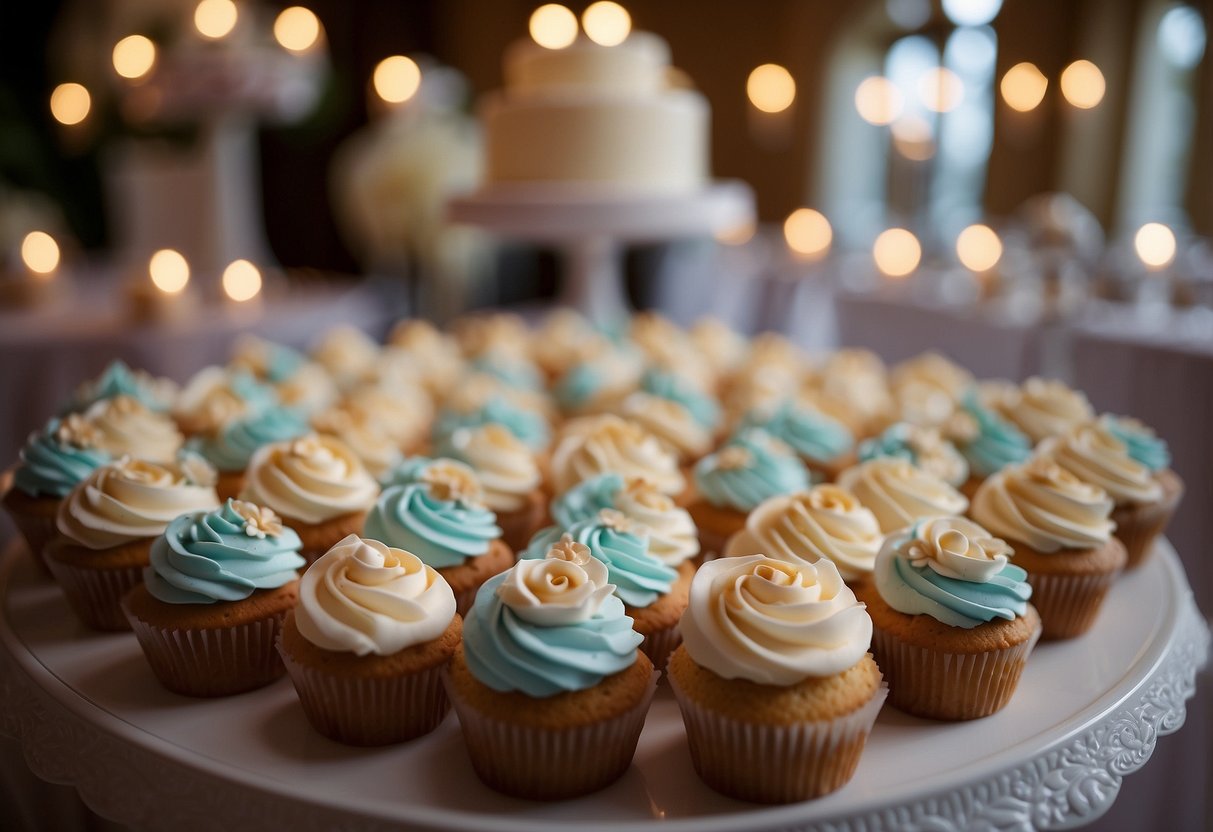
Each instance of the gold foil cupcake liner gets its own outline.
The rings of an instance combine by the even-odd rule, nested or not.
[[[724,795],[755,803],[779,804],[797,802],[822,796],[840,788],[852,778],[871,729],[888,693],[888,687],[883,681],[871,699],[851,713],[833,720],[774,725],[744,722],[702,706],[683,692],[672,675],[669,680],[682,714],[694,768],[705,784]]]
[[[1104,599],[1121,570],[1108,573],[1091,575],[1050,575],[1029,573],[1027,580],[1033,590],[1031,601],[1040,615],[1043,626],[1042,639],[1047,640],[1067,639],[1081,635],[1089,630],[1094,623]]]
[[[307,719],[317,732],[338,742],[358,746],[377,746],[403,742],[431,732],[440,724],[450,707],[442,681],[443,663],[420,672],[395,677],[372,678],[340,676],[301,664],[282,648],[279,638],[279,653],[294,686]]]
[[[63,591],[69,605],[80,620],[91,629],[102,631],[128,631],[130,627],[121,605],[123,597],[133,588],[142,583],[143,565],[111,569],[92,569],[62,562],[48,557],[47,563],[53,576]]]
[[[195,697],[223,697],[263,687],[283,676],[285,671],[275,645],[286,611],[232,627],[184,629],[157,626],[141,619],[127,611],[126,615],[153,672],[161,684],[172,692]]]
[[[1000,650],[969,654],[950,653],[905,643],[892,634],[876,628],[873,634],[872,651],[890,687],[889,704],[907,713],[939,720],[967,720],[988,716],[1003,708],[1014,693],[1029,655],[1040,637],[1042,629],[1040,625],[1025,642]]]
[[[587,794],[605,788],[623,775],[631,764],[660,673],[654,670],[643,696],[635,706],[612,718],[591,724],[557,729],[525,726],[486,715],[458,696],[458,691],[447,680],[447,692],[461,725],[467,749],[477,776],[489,787],[511,796],[535,800],[559,800]],[[542,707],[542,699],[536,699],[537,706]]]

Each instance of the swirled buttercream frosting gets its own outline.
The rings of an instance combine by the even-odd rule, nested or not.
[[[78,414],[71,414],[62,418],[52,418],[41,430],[31,433],[19,454],[19,461],[14,473],[13,486],[28,496],[61,498],[96,469],[112,460],[112,455],[98,446],[100,438],[91,425]]]
[[[752,411],[744,420],[743,427],[760,427],[795,450],[800,456],[812,462],[825,463],[838,458],[852,449],[854,441],[848,429],[838,421],[813,408],[790,401],[785,401],[769,412],[762,409]]]
[[[911,525],[922,517],[956,515],[964,513],[968,506],[967,499],[946,482],[923,471],[904,459],[883,457],[863,462],[845,471],[838,477],[838,484],[856,496],[862,504],[872,511],[886,534]]]
[[[126,455],[155,462],[171,462],[183,445],[184,439],[172,419],[166,415],[151,410],[135,398],[123,394],[115,397],[98,401],[85,412],[85,418],[96,432],[98,446],[117,457]]]
[[[243,471],[248,465],[254,453],[263,446],[300,437],[308,433],[308,425],[301,413],[294,409],[274,406],[237,419],[225,425],[215,435],[207,437],[195,437],[187,442],[187,447],[203,456],[220,471],[230,472]]]
[[[975,430],[966,441],[960,442],[959,447],[969,464],[971,471],[981,477],[990,476],[1008,465],[1022,463],[1032,454],[1032,442],[1019,428],[993,408],[986,406],[977,393],[970,391],[962,401],[963,410],[971,419]]]
[[[168,411],[178,390],[171,380],[153,377],[145,372],[133,370],[122,361],[116,360],[106,367],[98,378],[80,385],[63,412],[77,412],[85,410],[97,402],[121,396],[133,397],[150,410],[158,412]]]
[[[254,453],[247,469],[241,499],[269,507],[286,518],[315,524],[346,514],[365,511],[373,504],[380,488],[355,453],[344,443],[333,437],[310,434],[303,437],[264,446]]]
[[[1073,428],[1063,435],[1046,440],[1040,448],[1040,453],[1051,458],[1080,480],[1102,488],[1118,504],[1145,504],[1157,502],[1162,496],[1162,489],[1149,468],[1131,456],[1127,445],[1100,423],[1089,423]]]
[[[955,487],[960,485],[968,478],[969,468],[966,460],[952,443],[943,438],[939,429],[900,422],[890,426],[877,436],[860,443],[858,455],[860,462],[882,457],[892,457],[906,459],[928,474],[942,480]]]
[[[1166,441],[1157,435],[1154,430],[1136,418],[1106,414],[1099,418],[1099,423],[1102,428],[1125,444],[1128,454],[1135,460],[1155,472],[1168,468],[1171,463],[1171,455]]]
[[[718,451],[703,458],[695,465],[693,473],[697,492],[710,504],[747,513],[768,498],[806,489],[810,486],[810,476],[802,461],[783,443],[758,428],[748,428],[738,432]]]
[[[605,415],[576,421],[567,425],[563,438],[557,443],[552,460],[552,479],[556,492],[563,492],[592,477],[609,472],[619,473],[626,478],[643,478],[654,484],[662,493],[678,495],[686,485],[679,468],[677,457],[658,439],[639,425],[612,415]]]
[[[1094,419],[1094,411],[1085,394],[1069,387],[1061,381],[1034,377],[1026,380],[1020,388],[1019,395],[1003,413],[1029,436],[1035,444],[1049,437],[1062,434],[1071,428]]]
[[[467,464],[474,470],[483,489],[485,504],[495,512],[514,512],[526,507],[531,494],[542,485],[542,477],[532,451],[503,425],[490,423],[478,427],[455,430],[441,450],[446,454]]]

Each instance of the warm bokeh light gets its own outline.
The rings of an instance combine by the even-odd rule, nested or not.
[[[890,124],[900,116],[904,104],[902,94],[890,80],[881,76],[873,76],[863,80],[856,89],[855,98],[855,106],[860,116],[870,124],[881,126]]]
[[[1004,75],[1000,84],[1000,91],[1005,102],[1013,109],[1020,112],[1028,112],[1039,106],[1045,95],[1048,85],[1048,78],[1031,62],[1021,62],[1010,68]]]
[[[554,49],[562,49],[572,44],[576,39],[578,31],[578,23],[576,15],[568,8],[559,4],[551,3],[538,7],[532,14],[529,20],[529,32],[534,41],[545,48]]]
[[[319,19],[310,9],[299,6],[285,8],[276,18],[273,27],[274,37],[281,46],[291,52],[300,53],[307,51],[319,40],[322,31]]]
[[[919,78],[917,84],[918,94],[924,106],[935,112],[944,113],[952,111],[961,103],[964,93],[964,84],[958,75],[950,70],[942,67],[938,67],[927,70]]]
[[[194,24],[199,33],[208,39],[220,39],[229,34],[236,25],[238,18],[238,9],[233,0],[201,0],[195,8],[194,17]]]
[[[1164,268],[1174,260],[1176,253],[1176,237],[1169,227],[1161,223],[1151,222],[1141,226],[1135,234],[1134,245],[1137,255],[1148,269],[1155,270]]]
[[[891,129],[894,147],[902,156],[913,161],[927,161],[935,155],[935,144],[931,125],[920,115],[909,115],[899,119],[892,124]]]
[[[900,278],[908,275],[916,269],[921,259],[921,246],[913,233],[903,228],[890,228],[879,234],[873,246],[873,258],[878,269],[886,276]]]
[[[48,233],[41,231],[31,231],[24,237],[21,246],[21,259],[29,271],[37,275],[48,276],[54,273],[60,261],[60,250],[56,241]]]
[[[376,67],[373,74],[373,85],[377,94],[386,102],[397,104],[410,100],[417,92],[421,82],[421,71],[416,62],[406,56],[396,55],[384,59]]]
[[[260,293],[262,286],[262,280],[261,273],[254,264],[247,260],[238,259],[227,266],[222,275],[222,284],[225,294],[231,299],[238,302],[244,302],[252,299]]]
[[[796,93],[795,81],[787,69],[777,64],[764,64],[755,68],[749,75],[746,88],[749,99],[756,108],[766,113],[777,113],[787,109],[793,103]]]
[[[60,123],[68,126],[78,124],[87,117],[91,107],[91,96],[85,87],[78,83],[70,82],[61,84],[54,89],[50,98],[50,107],[53,117]]]
[[[116,72],[121,76],[128,79],[137,79],[147,74],[152,68],[156,59],[156,47],[150,39],[142,35],[130,35],[120,40],[115,46],[112,53],[112,61]]]
[[[957,238],[956,250],[959,261],[969,270],[980,273],[988,271],[996,266],[1003,254],[1003,245],[997,233],[985,224],[974,224],[965,228]]]
[[[832,241],[832,228],[825,216],[816,210],[802,207],[792,212],[784,222],[784,235],[788,246],[800,259],[818,260],[827,253]]]
[[[756,225],[752,222],[747,222],[742,224],[719,230],[714,233],[716,241],[723,244],[738,246],[748,243],[756,234]]]
[[[602,46],[614,46],[623,42],[629,35],[631,28],[631,16],[624,7],[610,0],[599,0],[590,5],[582,14],[582,27],[589,39]]]
[[[153,254],[149,262],[149,275],[152,282],[157,288],[168,294],[177,294],[184,290],[189,281],[190,271],[188,263],[183,255],[174,249],[162,249]]]
[[[1061,91],[1067,102],[1078,109],[1090,109],[1096,107],[1103,99],[1106,89],[1106,84],[1103,74],[1095,64],[1087,60],[1079,60],[1072,63],[1063,70],[1060,80]]]

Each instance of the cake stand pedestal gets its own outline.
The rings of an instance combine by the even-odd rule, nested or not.
[[[476,226],[503,237],[552,246],[561,253],[564,275],[558,302],[574,308],[598,324],[616,324],[630,312],[623,284],[622,245],[629,243],[648,243],[727,232],[755,222],[753,193],[745,183],[730,180],[713,183],[698,193],[672,196],[627,194],[590,187],[529,184],[491,186],[449,202],[448,217],[455,222]]]

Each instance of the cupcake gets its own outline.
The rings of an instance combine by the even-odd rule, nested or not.
[[[187,436],[212,435],[234,420],[260,411],[277,404],[277,396],[272,388],[259,382],[248,372],[212,366],[199,371],[180,392],[173,405],[172,415],[178,426]]]
[[[338,405],[313,415],[310,422],[311,426],[319,435],[331,437],[340,441],[352,450],[372,477],[379,481],[405,459],[399,443],[393,439],[379,423],[359,411]]]
[[[663,493],[673,497],[682,496],[686,483],[675,455],[653,435],[637,424],[612,414],[575,420],[567,424],[552,454],[551,471],[552,486],[557,494],[564,493],[580,483],[604,473],[619,473],[626,479],[634,478],[647,480]]]
[[[1002,414],[1029,436],[1033,443],[1038,443],[1050,437],[1058,436],[1079,425],[1094,420],[1095,413],[1085,394],[1069,387],[1061,381],[1033,377],[1026,380],[1019,389],[1018,395],[1001,399]]]
[[[210,435],[195,437],[187,441],[187,447],[207,460],[219,472],[216,488],[221,500],[237,497],[243,488],[245,472],[255,452],[265,445],[300,438],[309,432],[307,422],[297,410],[276,406],[232,420]]]
[[[1009,563],[1012,547],[972,521],[960,517],[928,518],[889,537],[877,557],[874,581],[856,591],[874,622],[872,650],[887,680],[891,705],[914,715],[943,720],[964,720],[985,717],[1003,708],[1012,697],[1029,654],[1042,632],[1040,617],[1028,601],[1032,593],[1025,570]]]
[[[702,552],[709,557],[722,553],[727,540],[744,528],[747,515],[761,503],[770,498],[808,489],[810,484],[809,472],[799,458],[784,444],[757,427],[740,431],[716,452],[701,459],[693,469],[694,496],[688,508],[698,530]]]
[[[620,405],[619,414],[642,427],[673,450],[681,465],[690,465],[702,458],[713,447],[713,429],[699,421],[688,407],[678,401],[642,391],[629,394]]]
[[[1182,483],[1172,472],[1161,470],[1157,472],[1131,455],[1128,443],[1119,438],[1121,434],[1129,434],[1141,446],[1151,437],[1140,424],[1103,419],[1098,422],[1079,426],[1061,436],[1046,441],[1039,450],[1079,479],[1102,488],[1114,502],[1111,519],[1115,525],[1115,535],[1126,547],[1128,559],[1127,568],[1135,568],[1152,552],[1154,539],[1162,533],[1174,512],[1182,495]],[[1158,462],[1156,453],[1150,461]]]
[[[184,438],[171,418],[164,414],[151,410],[138,399],[124,394],[115,397],[98,401],[85,411],[84,416],[96,433],[98,446],[116,458],[124,455],[157,463],[171,463],[183,446]]]
[[[971,429],[957,446],[968,462],[970,478],[959,488],[970,500],[982,482],[1008,465],[1019,464],[1026,461],[1031,454],[1033,444],[1028,436],[995,409],[986,405],[978,392],[971,390],[962,399],[962,411],[970,419]]]
[[[835,352],[825,360],[815,381],[815,387],[827,401],[833,401],[854,414],[856,435],[869,435],[877,432],[880,426],[887,424],[895,407],[889,387],[886,368],[879,356],[869,350],[843,349]]]
[[[663,669],[670,653],[680,641],[678,622],[686,607],[688,589],[695,570],[694,565],[686,560],[675,566],[664,563],[650,552],[650,538],[645,527],[639,526],[616,509],[602,509],[598,515],[576,523],[566,529],[551,527],[538,533],[521,555],[523,559],[543,558],[550,548],[566,538],[587,547],[592,556],[606,565],[609,579],[633,621],[633,628],[645,638],[640,647],[658,670]]]
[[[479,588],[486,580],[508,568],[514,561],[513,550],[504,542],[494,512],[484,505],[482,488],[472,469],[460,462],[441,459],[415,461],[409,480],[404,478],[405,471],[397,470],[399,484],[386,487],[367,516],[363,536],[412,553],[439,572],[453,590],[460,616],[466,614]]]
[[[700,427],[714,434],[721,426],[723,416],[721,407],[709,393],[678,373],[668,371],[657,368],[649,368],[641,379],[641,391],[680,404]]]
[[[759,427],[789,446],[803,459],[808,467],[830,479],[834,479],[840,471],[854,462],[854,440],[849,430],[842,423],[807,405],[786,400],[771,410],[751,411],[743,422],[743,427]]]
[[[76,413],[62,418],[53,418],[39,431],[32,433],[19,453],[19,461],[11,471],[10,480],[0,500],[24,538],[32,555],[45,566],[43,548],[55,534],[57,513],[61,502],[74,487],[99,467],[112,461],[111,455],[98,447],[98,436],[89,423]]]
[[[755,508],[747,518],[745,528],[730,538],[723,551],[724,556],[762,554],[797,565],[811,564],[823,559],[833,562],[843,579],[854,587],[871,575],[884,535],[874,514],[860,503],[854,495],[837,485],[822,484],[802,492],[770,498]]]
[[[230,370],[247,372],[260,381],[275,385],[291,378],[307,363],[307,359],[299,352],[287,346],[270,341],[251,334],[246,333],[238,336],[234,342],[228,367]]]
[[[172,520],[185,513],[211,510],[220,504],[214,489],[215,471],[198,456],[186,455],[178,462],[163,464],[125,458],[96,469],[63,499],[56,518],[57,535],[44,548],[47,563],[76,615],[90,628],[101,630],[124,630],[130,628],[119,603],[128,590],[141,582],[153,541],[162,535]]]
[[[533,452],[503,426],[490,423],[479,427],[459,429],[452,434],[441,452],[470,466],[482,486],[484,504],[495,513],[505,543],[514,551],[524,548],[531,537],[544,524],[547,513],[546,495],[542,487],[542,476]]]
[[[431,395],[442,396],[458,381],[463,371],[463,361],[458,345],[453,337],[443,333],[432,324],[419,318],[399,322],[392,330],[388,339],[389,348],[405,351],[415,358],[424,385]]]
[[[285,672],[274,645],[284,617],[297,601],[298,572],[306,563],[299,553],[300,540],[271,510],[244,502],[228,500],[222,507],[210,511],[188,513],[175,518],[150,547],[150,564],[143,571],[143,582],[130,589],[122,601],[123,610],[156,677],[167,690],[190,696],[218,698],[266,686]]]
[[[449,707],[440,676],[460,641],[462,625],[451,588],[434,569],[406,551],[350,534],[308,568],[299,585],[299,604],[284,620],[279,649],[308,720],[320,734],[346,744],[368,746],[403,742],[430,732],[441,722]]]
[[[301,553],[310,563],[347,535],[361,530],[366,513],[376,500],[380,488],[353,451],[341,441],[331,437],[309,434],[299,438],[264,446],[255,452],[248,466],[240,499],[270,508],[281,516],[283,522],[299,534],[302,542]]]
[[[558,308],[546,316],[542,324],[532,332],[529,341],[529,354],[532,360],[544,373],[549,382],[554,383],[574,366],[588,361],[609,351],[612,347],[610,340],[581,314],[569,308]]]
[[[551,430],[548,420],[541,411],[521,405],[499,391],[487,395],[481,403],[476,402],[480,395],[469,395],[467,401],[456,401],[448,400],[437,416],[431,432],[431,441],[435,447],[443,447],[456,430],[481,426],[485,424],[499,424],[537,453],[546,449],[551,440]]]
[[[939,353],[927,352],[896,366],[889,377],[897,414],[900,420],[923,426],[940,428],[946,425],[954,414],[965,391],[972,386],[974,379],[969,372]]]
[[[745,361],[749,348],[747,339],[720,320],[708,316],[698,320],[689,330],[688,335],[694,348],[706,361],[717,378],[723,379],[732,375]]]
[[[954,445],[943,437],[939,429],[917,425],[907,422],[896,422],[877,436],[863,441],[859,444],[858,457],[860,462],[883,457],[901,458],[910,462],[927,474],[943,481],[958,489],[969,477],[969,464]]]
[[[1110,518],[1114,502],[1100,487],[1083,482],[1048,457],[1037,456],[1022,465],[1009,466],[985,481],[976,493],[970,515],[978,523],[1011,545],[1016,565],[1026,570],[1033,590],[1033,603],[1041,618],[1045,640],[1078,637],[1092,626],[1109,588],[1128,562],[1124,546],[1112,534],[1114,526]]]
[[[310,357],[327,371],[341,389],[349,388],[364,380],[371,374],[379,352],[379,345],[365,333],[356,327],[342,324],[328,330],[312,350]]]
[[[535,800],[561,800],[599,790],[621,777],[631,763],[657,680],[650,661],[637,647],[641,641],[607,579],[607,567],[591,557],[586,546],[565,540],[552,548],[540,559],[522,561],[483,585],[465,622],[463,641],[451,662],[446,683],[475,773],[486,785],[505,794]]]
[[[81,384],[65,408],[64,413],[82,412],[97,402],[122,396],[134,398],[153,412],[165,412],[170,408],[177,393],[176,384],[168,379],[153,377],[144,372],[131,370],[124,362],[117,360],[110,363],[98,378]]]
[[[868,651],[872,635],[872,621],[830,561],[798,565],[755,555],[741,558],[723,558],[703,564],[692,583],[690,604],[682,621],[684,642],[670,659],[668,675],[686,727],[692,761],[700,778],[715,791],[742,800],[764,803],[792,803],[818,797],[842,787],[853,776],[868,735],[886,695],[879,668]]]
[[[904,528],[924,517],[962,515],[968,507],[968,500],[944,481],[930,475],[903,459],[884,457],[867,461],[845,471],[838,477],[838,485],[855,495],[863,505],[872,511],[885,535]]]
[[[563,413],[580,415],[600,413],[617,408],[627,396],[638,388],[643,368],[640,356],[632,351],[610,347],[578,363],[568,366],[552,386],[552,395]]]

